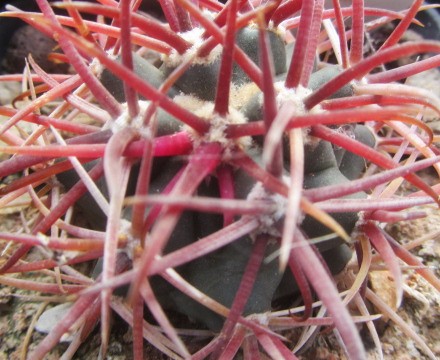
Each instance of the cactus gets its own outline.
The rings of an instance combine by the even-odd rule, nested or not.
[[[406,13],[365,7],[362,1],[353,1],[353,5],[342,9],[337,0],[326,10],[322,0],[260,2],[231,0],[223,4],[216,1],[160,0],[166,23],[138,10],[141,1],[56,2],[36,1],[42,13],[31,13],[12,8],[0,15],[20,18],[56,40],[64,55],[57,58],[70,64],[73,74],[48,74],[29,58],[31,70],[25,80],[33,86],[21,98],[33,97],[22,110],[0,107],[0,113],[9,117],[2,125],[3,152],[14,155],[0,164],[2,178],[17,173],[23,174],[1,188],[3,205],[28,191],[40,215],[29,234],[1,234],[3,238],[21,244],[1,267],[2,274],[54,269],[63,287],[0,275],[0,283],[65,296],[70,303],[63,318],[27,357],[41,360],[69,329],[75,333],[65,356],[70,358],[100,320],[102,357],[107,353],[112,310],[133,328],[133,357],[142,360],[144,339],[171,358],[233,358],[241,351],[245,358],[254,358],[261,351],[273,358],[296,359],[283,333],[298,326],[334,326],[350,359],[366,359],[366,353],[348,304],[354,297],[362,318],[377,341],[371,318],[364,311],[366,301],[377,303],[377,295],[364,289],[374,247],[394,276],[398,306],[402,297],[402,274],[398,259],[409,265],[422,265],[384,230],[382,224],[424,216],[414,206],[438,202],[438,188],[425,183],[415,172],[431,166],[440,173],[438,151],[433,142],[433,133],[419,118],[429,112],[440,113],[440,100],[428,92],[395,82],[439,64],[438,56],[390,70],[373,73],[376,68],[404,56],[440,52],[440,42],[397,43],[422,6],[417,0]],[[191,320],[194,327],[205,329],[213,338],[192,353],[183,340],[170,315],[177,312]],[[367,57],[362,49],[365,31],[395,19],[401,20],[385,43]],[[345,296],[341,296],[332,276],[341,272],[349,263],[355,274]],[[42,245],[53,257],[22,263],[28,251]],[[89,226],[72,223],[65,214],[72,207],[82,212]],[[34,133],[16,135],[11,129],[23,122],[36,122]],[[439,281],[431,270],[420,266],[415,269],[439,290]],[[398,194],[400,178],[417,188],[411,196]],[[73,268],[74,264],[95,261],[92,272],[80,275]],[[314,316],[314,299],[322,302],[328,317]],[[162,329],[158,332],[143,316],[147,310]],[[415,333],[410,334],[429,356],[435,356]],[[342,16],[351,16],[353,28],[345,30]],[[153,63],[140,56],[147,50],[159,60]],[[55,102],[55,109],[44,115],[44,105]],[[78,123],[79,115],[87,115],[92,124]],[[364,15],[380,17],[373,22],[365,22]],[[57,15],[52,8],[65,10],[68,15]],[[334,53],[335,63],[326,60]]]

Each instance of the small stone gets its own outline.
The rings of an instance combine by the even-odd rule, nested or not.
[[[391,273],[388,271],[371,271],[369,275],[369,279],[371,284],[372,290],[389,306],[394,310],[396,310],[396,290],[394,282]]]
[[[40,332],[45,333],[49,333],[54,327],[56,325],[62,320],[72,305],[71,303],[65,303],[58,305],[47,310],[43,312],[43,313],[39,318],[36,324],[35,329]],[[64,334],[60,341],[66,342],[70,342],[73,338],[68,334]]]
[[[11,104],[13,100],[20,92],[20,84],[19,82],[11,81],[7,81],[3,82],[0,82],[0,105],[6,105]]]
[[[2,64],[2,71],[9,73],[21,73],[25,66],[25,59],[31,54],[36,63],[48,72],[59,73],[63,73],[67,72],[69,65],[67,64],[58,64],[52,61],[48,58],[48,54],[55,51],[57,44],[54,40],[37,31],[29,25],[26,25],[19,28],[14,34],[11,39]]]

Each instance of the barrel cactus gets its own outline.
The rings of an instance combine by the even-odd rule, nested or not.
[[[439,202],[438,187],[427,184],[414,172],[430,167],[440,172],[438,152],[431,129],[421,120],[426,114],[440,113],[440,100],[429,92],[397,82],[411,75],[439,65],[439,55],[389,70],[382,66],[402,57],[440,52],[439,41],[398,42],[423,5],[418,0],[405,12],[365,7],[362,0],[355,0],[349,7],[341,7],[338,0],[326,9],[323,1],[273,1],[159,0],[162,18],[154,17],[142,7],[142,1],[110,0],[93,2],[36,0],[41,13],[24,12],[12,7],[0,15],[19,18],[56,40],[61,52],[51,57],[70,64],[70,74],[48,74],[30,56],[28,72],[14,78],[27,81],[30,89],[20,97],[31,99],[23,109],[0,107],[0,114],[9,117],[1,125],[3,152],[13,155],[0,163],[0,174],[10,180],[0,190],[3,205],[28,192],[39,214],[34,226],[22,234],[1,233],[2,238],[20,244],[2,265],[1,283],[65,297],[64,316],[29,354],[28,359],[43,359],[68,331],[73,336],[63,358],[70,358],[100,322],[102,357],[107,353],[113,311],[133,328],[133,358],[142,360],[144,340],[171,358],[234,358],[241,352],[245,358],[257,358],[261,352],[275,359],[295,359],[296,347],[286,340],[291,329],[313,325],[334,327],[349,358],[367,358],[355,321],[366,323],[380,351],[380,344],[364,303],[381,301],[366,286],[374,248],[393,275],[398,306],[402,297],[402,273],[398,259],[413,267],[439,291],[439,279],[384,230],[385,224],[424,216],[414,206]],[[384,44],[367,54],[364,48],[365,33],[396,19],[400,20]],[[210,340],[190,349],[172,316],[177,313],[186,319],[185,327],[197,329]],[[50,270],[56,282],[48,283],[17,279],[6,274]],[[345,278],[346,289],[338,289],[332,276],[340,273],[349,263],[353,272]],[[24,262],[29,251],[45,250],[38,260]],[[416,334],[410,334],[428,356],[435,356]],[[71,208],[83,214],[82,223],[71,221]],[[13,131],[26,121],[35,124],[31,131]],[[88,273],[78,273],[76,264],[93,263]],[[413,185],[412,193],[400,191],[404,183]],[[351,17],[351,27],[347,29],[342,18]],[[364,16],[376,17],[367,23]]]

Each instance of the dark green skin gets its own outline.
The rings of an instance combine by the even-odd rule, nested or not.
[[[193,64],[176,82],[176,87],[184,93],[193,95],[203,100],[212,101],[215,99],[221,60],[221,55],[210,63],[206,64]],[[236,37],[236,44],[248,55],[251,60],[257,64],[259,63],[259,46],[258,29],[250,28],[243,28],[238,31]],[[275,71],[276,75],[286,72],[286,51],[284,42],[281,37],[273,32],[268,31],[270,45],[273,55]],[[242,85],[251,81],[244,71],[236,64],[234,64],[231,83],[237,86]],[[164,62],[160,69],[167,77],[170,73],[175,69],[167,66]]]
[[[214,252],[180,266],[176,269],[188,282],[229,308],[232,304],[253,247],[253,239],[248,235]],[[316,146],[305,145],[304,188],[316,188],[333,184],[341,184],[359,177],[365,165],[362,159],[350,153],[333,148],[329,142],[319,141]],[[271,310],[273,301],[298,293],[298,286],[289,270],[284,274],[279,272],[277,260],[267,263],[263,263],[257,277],[255,285],[244,311],[244,315],[263,312]],[[183,294],[156,275],[151,281],[155,293],[164,308],[177,311],[215,331],[221,330],[224,319]],[[223,228],[223,216],[218,214],[184,211],[164,250],[165,254],[175,251]],[[204,100],[214,100],[220,64],[219,58],[209,65],[193,65],[177,82],[171,96],[179,91],[195,95]],[[333,274],[340,272],[351,257],[352,251],[339,237],[316,246]],[[181,160],[173,158],[154,159],[150,189],[151,194],[161,193],[183,164]],[[136,73],[157,88],[173,69],[163,66],[159,69],[134,55],[134,69]],[[273,54],[276,75],[285,73],[291,54],[280,37],[269,31],[270,44]],[[237,33],[236,42],[254,62],[258,63],[258,29],[244,28]],[[87,194],[78,203],[88,218],[93,219],[95,229],[105,229],[106,217]],[[246,199],[256,182],[239,168],[234,174],[235,198]],[[172,134],[180,130],[180,123],[161,109],[158,113],[157,136]],[[341,72],[338,67],[328,67],[312,74],[309,87],[316,89]],[[301,225],[301,229],[310,238],[327,234],[331,231],[307,215]],[[101,80],[119,101],[124,101],[123,83],[104,70]],[[197,195],[219,198],[218,182],[214,176],[200,184]],[[242,109],[250,121],[262,119],[261,102],[255,97]],[[358,213],[332,214],[348,233],[352,231],[358,218]],[[354,126],[355,139],[374,147],[374,138],[364,126]],[[233,84],[239,85],[250,81],[245,73],[235,64],[233,71]],[[78,180],[75,172],[68,172],[57,177],[68,189]],[[288,176],[289,162],[288,141],[284,139],[285,171]],[[347,85],[333,97],[352,96],[352,88]],[[137,170],[134,170],[127,195],[132,194],[136,186]],[[267,245],[266,255],[271,254],[280,248],[274,240]],[[107,197],[105,181],[99,180],[98,185]],[[261,156],[261,150],[253,156],[258,163]],[[130,209],[124,211],[124,218],[130,219]],[[351,196],[355,198],[366,197],[363,192]],[[99,273],[102,265],[98,264],[94,272]],[[124,296],[126,289],[121,289],[119,294]],[[283,219],[276,226],[281,228]],[[261,145],[263,139],[256,139]]]
[[[193,95],[202,100],[212,101],[215,97],[218,74],[220,67],[220,57],[218,57],[209,64],[195,64],[188,68],[184,74],[176,81],[175,86],[176,88],[185,94]],[[160,69],[167,77],[174,69],[173,67],[169,67],[164,63]]]
[[[236,294],[246,265],[252,252],[253,242],[249,237],[244,237],[217,251],[201,258],[190,264],[186,272],[186,279],[209,296],[226,306],[231,306]],[[273,261],[268,264],[263,263],[257,276],[253,290],[244,311],[245,315],[270,311],[274,294],[282,277],[278,270],[279,266],[278,261]],[[219,331],[223,325],[224,319],[198,303],[181,294],[171,296],[176,309],[214,331]],[[278,244],[269,244],[266,250],[265,257],[278,249]]]
[[[337,165],[336,158],[333,152],[332,145],[328,142],[321,140],[317,146],[309,145],[305,145],[305,160],[304,189],[317,188],[329,185],[348,183],[350,181],[342,174]],[[329,229],[311,217],[306,216],[301,226],[305,233],[311,238],[322,236],[331,233]],[[358,218],[358,213],[347,212],[349,213],[332,213],[331,216],[344,228],[347,233],[351,233]],[[341,244],[344,241],[338,237],[337,238],[321,243],[317,245],[318,249],[322,252],[330,249]],[[366,193],[361,192],[345,197],[356,199],[366,197]],[[357,177],[361,174],[358,172]]]
[[[328,185],[342,184],[359,177],[365,169],[365,159],[344,150],[334,148],[331,144],[325,141],[320,141],[316,146],[310,145],[305,146],[304,188],[317,188]],[[332,274],[337,274],[342,270],[351,258],[352,251],[339,236],[316,245]],[[339,74],[342,70],[337,66],[330,66],[314,72],[311,76],[308,86],[311,90],[315,90]],[[241,110],[250,121],[255,121],[263,119],[262,98],[262,93],[254,95]],[[311,217],[307,215],[301,224],[302,230],[310,239],[332,233],[329,229]],[[288,296],[291,300],[293,294],[298,292],[297,285],[291,273],[287,271],[273,297],[274,301]],[[354,137],[359,141],[371,147],[375,147],[375,140],[373,134],[364,125],[349,125]],[[344,229],[350,235],[358,219],[358,213],[332,213],[331,215]],[[286,171],[290,166],[290,148],[288,138],[283,136],[283,153]],[[350,83],[331,96],[331,98],[348,97],[353,95],[353,89]],[[366,194],[362,192],[347,197],[349,198],[365,198]],[[253,138],[261,147],[264,142],[264,138],[261,136]],[[278,82],[285,79],[285,74],[277,77]]]
[[[229,308],[232,304],[253,247],[253,240],[247,235],[212,253],[206,255],[181,267],[180,272],[185,279],[211,297]],[[244,311],[245,315],[264,312],[271,309],[273,295],[282,277],[278,269],[278,263],[274,261],[268,264],[263,264],[260,270],[248,302]],[[195,301],[175,290],[169,294],[173,304],[172,308],[205,325],[215,331],[219,331],[223,325],[224,319]],[[196,212],[194,218],[195,240],[209,235],[223,228],[223,216],[218,214]],[[219,197],[217,181],[213,178],[199,186],[198,195],[202,196]],[[269,243],[266,250],[266,257],[279,247],[276,243]],[[253,185],[253,181],[249,186]]]
[[[259,29],[247,27],[238,31],[236,37],[236,43],[248,56],[254,63],[259,64]],[[267,31],[274,67],[275,75],[279,75],[284,73],[288,70],[286,66],[287,62],[286,46],[282,38],[277,34],[271,31]],[[240,85],[251,81],[244,71],[235,63],[233,70],[233,84]]]
[[[231,306],[253,247],[253,240],[248,236],[240,239],[227,246],[184,265],[176,269],[186,280],[208,295],[226,306]],[[262,265],[249,300],[244,311],[245,315],[269,311],[273,301],[285,296],[290,296],[297,292],[297,285],[289,272],[284,276],[279,272],[277,260]],[[220,330],[224,319],[181,293],[159,277],[152,277],[151,283],[158,299],[165,308],[178,311],[216,331]],[[222,215],[187,211],[183,213],[163,252],[172,252],[212,233],[224,227]],[[328,166],[330,168],[311,167],[307,170],[317,171],[305,176],[313,186],[320,186],[334,178],[336,160],[328,155],[328,143],[322,142],[325,146],[318,146],[313,154],[308,152],[311,156],[315,156],[321,160],[320,166]],[[332,271],[337,272],[343,268],[351,255],[351,250],[338,239],[330,246],[319,248]],[[169,159],[160,171],[156,171],[150,186],[150,193],[161,193],[166,185],[182,166],[181,160]],[[85,196],[77,203],[90,219],[93,215],[95,227],[105,228],[105,217],[90,196]],[[245,173],[239,170],[235,174],[236,198],[246,198],[256,182]],[[199,186],[198,195],[203,196],[218,197],[218,187],[215,177]],[[268,245],[266,256],[276,251],[280,247],[274,242]],[[340,219],[346,228],[354,226],[348,219],[345,213]],[[116,294],[125,295],[127,287],[116,290]],[[99,262],[95,271],[98,276],[103,265]],[[301,226],[304,231],[308,233],[307,219]],[[312,220],[310,227],[312,231],[318,224]],[[105,184],[102,180],[99,184],[105,192]],[[130,218],[129,212],[125,211],[123,217]],[[329,169],[333,173],[331,179],[327,176]],[[329,231],[324,227],[322,233]],[[61,182],[67,182],[62,177]]]
[[[328,66],[317,71],[311,74],[308,86],[309,90],[317,90],[321,86],[336,76],[340,74],[342,70],[338,66]],[[262,97],[262,93],[260,92],[252,97],[243,107],[241,110],[248,119],[250,121],[263,120]],[[354,93],[352,85],[348,84],[329,97],[332,98],[351,97]],[[286,77],[285,72],[277,77],[277,81],[284,81]]]
[[[186,280],[225,306],[231,306],[253,247],[253,241],[248,235],[214,252],[181,266],[176,269]],[[153,276],[151,280],[151,284],[158,299],[165,308],[175,310],[203,324],[214,331],[219,331],[225,319],[184,295],[158,276]],[[215,214],[184,211],[164,250],[165,254],[179,249],[222,228],[223,224],[223,215]],[[278,263],[274,261],[262,266],[245,310],[245,314],[259,313],[270,310],[274,294],[282,277],[278,269]],[[183,164],[180,160],[170,159],[155,174],[150,186],[150,194],[160,194]],[[88,193],[80,199],[77,204],[88,218],[92,219],[93,227],[98,230],[105,230],[106,217]],[[213,178],[200,185],[197,195],[204,196],[219,197],[217,180]],[[79,180],[75,172],[66,172],[58,179],[69,189]],[[98,277],[102,270],[102,259],[100,259],[94,269],[93,276]],[[274,242],[267,246],[266,257],[279,247]],[[97,183],[104,194],[108,197],[105,181],[101,179]],[[124,286],[115,290],[115,294],[123,296],[127,293],[128,287]],[[124,213],[123,218],[130,219],[130,207]],[[249,191],[254,184],[253,180],[246,186]],[[95,161],[86,165],[87,169],[91,168]],[[245,174],[241,179],[241,183],[246,178],[250,181]],[[134,188],[134,184],[130,186],[132,194]]]
[[[85,218],[89,220],[90,224],[93,229],[101,231],[105,229],[107,220],[106,216],[98,205],[88,193],[87,193],[77,201],[76,205],[83,213]],[[71,189],[79,180],[79,177],[76,172],[74,169],[58,174],[57,177],[58,181],[63,184],[64,188],[67,190]],[[108,199],[108,193],[104,178],[100,178],[96,183],[103,193],[103,194]],[[88,171],[98,163],[98,159],[82,165]]]
[[[317,71],[312,74],[309,81],[308,88],[312,90],[316,90],[323,85],[338,75],[343,71],[339,66],[335,65],[329,65]],[[340,89],[334,93],[329,97],[331,99],[336,98],[349,97],[354,95],[353,85],[347,84]]]
[[[182,123],[172,116],[160,108],[157,111],[157,127],[156,136],[158,137],[160,136],[171,135],[178,132],[182,130]]]
[[[365,159],[359,156],[347,151],[345,151],[340,161],[339,168],[342,174],[347,178],[351,180],[355,179],[364,171],[366,166]],[[358,125],[354,127],[353,136],[354,134],[355,139],[368,146],[372,148],[376,147],[376,140],[374,136],[370,130],[366,126],[362,125]]]
[[[340,171],[331,143],[321,140],[317,145],[310,144],[305,146],[304,151],[305,158],[304,159],[305,166],[304,171],[304,189],[313,188],[317,188],[329,185],[342,184],[350,181]],[[336,274],[343,270],[345,266],[352,257],[352,251],[342,238],[336,236],[333,238],[320,243],[316,245],[328,268],[332,274]],[[331,233],[332,231],[315,219],[307,215],[301,223],[301,230],[310,238],[319,237]],[[289,297],[298,292],[298,288],[295,280],[290,272],[286,272],[279,287],[274,295],[274,300]],[[352,212],[346,212],[342,213],[332,213],[331,215],[344,229],[349,235],[353,230],[355,225],[359,218],[358,213]],[[354,157],[353,162],[360,162],[362,159],[362,167],[353,164],[359,173],[352,175],[358,178],[364,169],[363,159]],[[345,198],[365,198],[366,194],[360,191]]]
[[[252,249],[252,242],[249,237],[245,237],[215,252],[193,262],[185,267],[184,273],[187,280],[210,296],[226,306],[231,305]],[[268,264],[263,264],[257,277],[256,283],[243,315],[258,313],[270,310],[272,302],[298,293],[298,287],[291,273],[281,274],[278,269],[278,262],[274,261]],[[337,162],[331,144],[321,140],[316,146],[305,146],[305,173],[304,188],[312,188],[349,181],[339,170]],[[174,304],[173,308],[206,325],[213,330],[219,330],[223,324],[223,319],[198,303],[174,291],[175,294],[170,295]],[[337,237],[316,245],[332,274],[340,273],[350,259],[353,251],[345,244],[341,238]],[[198,238],[206,236],[222,228],[222,217],[218,215],[195,213],[195,233]],[[236,198],[245,199],[255,184],[254,180],[242,171],[238,170],[234,175]],[[331,231],[313,218],[306,216],[300,227],[310,238],[327,234]],[[348,233],[352,231],[358,218],[358,213],[341,213],[332,215],[343,227]],[[199,195],[205,196],[218,197],[215,183],[211,180],[211,185],[200,186]],[[267,250],[267,255],[276,251],[280,246],[276,243],[271,243]],[[358,193],[349,197],[356,198],[366,197],[365,193]],[[255,160],[259,162],[258,155]]]
[[[330,143],[321,140],[317,145],[306,145],[305,149],[304,188],[315,188],[333,184],[340,184],[349,181],[342,171],[346,173],[350,179],[355,179],[361,174],[365,167],[365,163],[363,159],[351,153],[340,150],[334,149]],[[311,90],[315,90],[339,74],[342,70],[337,66],[329,66],[312,73],[308,86]],[[263,112],[261,98],[261,93],[252,97],[242,110],[250,121],[262,120]],[[309,237],[318,237],[329,233],[330,231],[320,223],[308,217],[306,217],[302,224],[303,229]],[[370,146],[374,146],[374,137],[368,129],[362,125],[353,125],[353,134],[356,139]],[[341,214],[331,214],[341,224],[348,233],[351,232],[358,218],[357,214],[353,213],[345,213]],[[288,170],[290,166],[290,153],[288,140],[285,136],[283,139],[283,152],[285,164],[285,168]],[[318,245],[319,251],[325,251],[335,246],[339,246],[342,240],[337,238]],[[353,95],[353,90],[351,85],[346,85],[331,97],[344,97]],[[254,138],[258,144],[262,145],[265,140],[261,137]],[[353,198],[365,197],[365,193],[353,194]]]
[[[94,229],[103,231],[105,229],[107,220],[105,215],[90,195],[86,195],[78,200],[77,204],[82,210],[87,219],[93,219],[91,225]],[[169,135],[180,131],[181,127],[181,123],[164,111],[159,108],[157,118],[157,129],[156,136],[160,136]],[[71,170],[58,174],[57,178],[67,190],[71,188],[78,182],[79,178],[75,170]],[[152,166],[152,181],[156,177],[163,176],[163,168],[166,168],[165,163],[169,160],[166,158],[156,158]],[[134,164],[129,180],[127,196],[134,195],[134,190],[136,186],[138,172],[139,170],[138,165]],[[102,177],[96,183],[98,187],[106,198],[108,198],[108,191],[105,181]],[[95,160],[88,163],[84,164],[84,168],[88,171],[97,164],[98,160]],[[106,142],[110,136],[106,131],[102,133],[102,143]],[[167,177],[161,182],[166,183]],[[152,187],[156,191],[160,191],[156,188]],[[97,138],[96,133],[94,138]],[[171,167],[172,171],[175,168]]]
[[[320,251],[320,254],[332,275],[339,274],[345,267],[352,257],[353,253],[352,249],[346,244],[345,243],[332,247],[325,251]],[[299,295],[299,289],[295,279],[290,271],[286,271],[281,281],[281,282],[273,296],[273,301],[277,302],[281,302],[289,304],[293,303],[298,298],[295,296]]]
[[[147,60],[135,53],[132,53],[133,61],[133,71],[143,80],[157,89],[160,87],[166,78],[162,72]],[[106,69],[104,69],[100,77],[100,80],[104,86],[108,89],[118,102],[125,102],[125,96],[123,82],[116,76]],[[168,93],[168,96],[173,97],[179,92],[175,88],[171,88]],[[118,57],[116,61],[120,61],[120,57]]]

